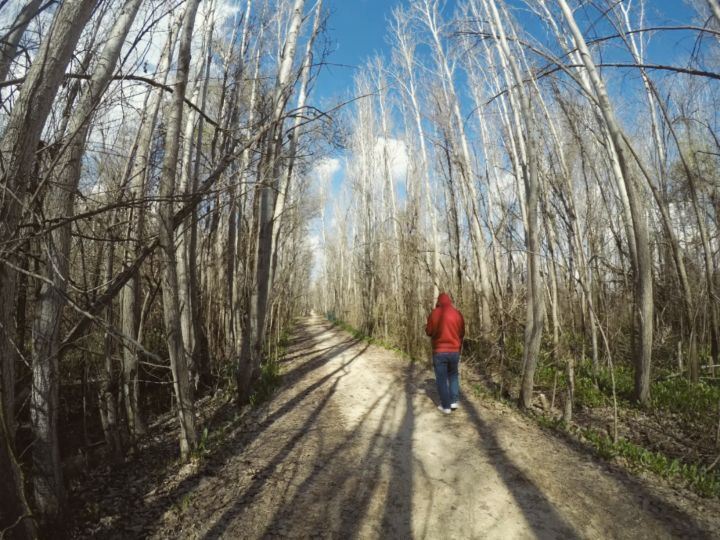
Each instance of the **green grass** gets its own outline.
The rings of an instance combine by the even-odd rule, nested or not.
[[[174,507],[177,512],[181,514],[185,512],[189,507],[191,503],[194,496],[194,492],[189,492],[184,494],[181,498],[174,503]]]
[[[615,442],[604,432],[591,428],[574,429],[565,425],[562,418],[544,415],[533,416],[538,424],[549,430],[562,432],[578,438],[593,449],[596,455],[607,460],[622,460],[632,470],[649,472],[685,486],[703,497],[720,498],[720,470],[716,470],[693,463],[685,463],[659,452],[649,450],[624,438]],[[712,428],[717,417],[717,409],[720,398],[720,388],[704,383],[692,384],[681,376],[653,383],[652,390],[652,408],[677,414],[687,421],[697,421],[702,418],[709,422],[708,427]],[[575,391],[576,405],[592,408],[612,405],[612,385],[609,369],[601,368],[593,379],[592,364],[587,361],[575,367]],[[616,390],[620,403],[626,407],[633,406],[630,398],[633,388],[632,371],[624,366],[615,369]],[[558,391],[566,385],[564,366],[560,369],[547,364],[539,367],[537,373],[538,385],[552,387],[557,372]],[[477,396],[495,398],[480,385],[474,385],[472,389]],[[500,399],[503,403],[517,409],[517,404],[512,400]]]
[[[612,406],[613,389],[611,371],[606,367],[601,367],[593,374],[592,362],[588,358],[575,365],[575,406],[593,408],[605,406]],[[541,364],[536,373],[536,384],[540,387],[552,388],[557,372],[557,392],[564,391],[567,386],[567,377],[565,365],[555,366],[548,364]],[[631,370],[623,366],[616,366],[614,371],[615,383],[615,390],[618,401],[624,405],[630,405],[634,388],[633,374]]]
[[[695,423],[704,421],[708,422],[708,428],[712,427],[717,419],[720,406],[720,386],[703,381],[692,383],[684,377],[656,370],[656,375],[660,378],[652,383],[650,408],[656,410],[680,415],[684,421]],[[592,363],[586,359],[575,366],[575,402],[576,406],[592,408],[612,405],[612,380],[610,370],[606,367],[601,367],[593,374]],[[625,407],[633,406],[634,379],[632,368],[620,365],[615,367],[614,373],[615,381],[615,390],[619,404]],[[540,365],[536,373],[536,382],[539,387],[551,388],[557,375],[557,391],[566,389],[567,379],[564,365],[557,367],[546,363]]]
[[[578,431],[581,438],[591,445],[596,454],[606,459],[622,458],[631,468],[649,471],[664,478],[680,482],[702,496],[709,497],[720,497],[720,471],[712,470],[696,463],[685,463],[659,452],[649,450],[629,440],[622,438],[615,442],[603,432],[590,428],[583,428]],[[685,378],[659,372],[658,375],[667,377],[652,383],[650,409],[656,411],[677,416],[685,425],[693,425],[694,430],[700,429],[713,432],[716,426],[720,401],[720,387],[706,382],[692,383]],[[612,382],[610,370],[603,366],[594,373],[591,362],[587,360],[577,365],[575,371],[575,406],[591,408],[612,406]],[[626,366],[616,366],[614,371],[616,392],[619,406],[626,408],[638,407],[633,402],[634,379],[632,370]],[[546,365],[539,368],[537,380],[539,385],[551,387],[557,370],[558,391],[566,387],[566,375],[564,369]],[[561,420],[541,415],[537,420],[543,427],[567,431]]]
[[[282,383],[282,372],[280,360],[286,354],[290,339],[290,334],[286,328],[280,334],[277,345],[272,351],[272,353],[266,351],[265,358],[260,366],[261,371],[259,377],[254,386],[254,390],[249,399],[250,407],[255,407],[269,400]]]
[[[589,446],[597,456],[608,461],[617,460],[623,461],[631,471],[648,471],[656,475],[674,482],[678,482],[703,497],[716,498],[720,497],[720,472],[703,467],[696,464],[688,464],[676,459],[671,458],[660,452],[654,452],[640,446],[624,438],[619,438],[616,443],[604,432],[591,428],[570,429],[558,418],[543,415],[536,417],[538,424],[547,429],[561,432],[578,437],[581,441]]]
[[[713,470],[694,464],[684,463],[677,459],[672,459],[660,452],[653,452],[623,438],[614,443],[612,438],[600,431],[590,428],[572,429],[565,425],[562,418],[544,415],[533,416],[539,425],[547,429],[564,433],[573,437],[578,436],[580,440],[591,447],[595,454],[606,460],[622,459],[631,470],[637,471],[642,470],[651,472],[663,478],[680,483],[703,497],[720,497],[720,471]],[[480,385],[476,384],[472,386],[473,393],[480,397],[489,397],[497,400]],[[517,404],[507,399],[498,400],[516,409]]]

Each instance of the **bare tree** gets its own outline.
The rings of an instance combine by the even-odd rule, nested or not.
[[[635,281],[635,315],[638,332],[635,356],[636,361],[635,398],[642,403],[648,403],[650,396],[650,371],[651,367],[653,327],[652,264],[647,223],[643,201],[636,179],[632,176],[627,157],[627,150],[620,126],[617,121],[603,81],[598,72],[584,38],[576,23],[572,12],[566,0],[559,0],[560,6],[590,79],[616,154],[626,189],[631,212],[636,256]]]
[[[255,276],[250,299],[251,304],[245,325],[237,377],[239,403],[245,403],[249,399],[251,386],[255,377],[261,360],[266,326],[266,319],[271,282],[272,248],[273,231],[276,224],[273,220],[273,216],[276,194],[280,189],[284,173],[281,156],[283,140],[283,122],[286,106],[292,92],[291,75],[297,42],[303,17],[304,0],[295,0],[292,8],[290,22],[280,56],[278,72],[274,92],[272,117],[273,127],[272,138],[269,149],[271,153],[259,195],[259,217]]]
[[[37,14],[42,3],[42,0],[28,0],[18,14],[8,30],[0,39],[0,82],[5,81],[10,71],[12,64],[16,57],[20,41],[25,31],[32,20]]]
[[[20,242],[17,228],[23,210],[25,194],[31,191],[28,181],[33,175],[36,151],[39,145],[41,133],[75,46],[96,2],[91,0],[65,2],[57,11],[48,33],[26,77],[0,141],[1,171],[3,188],[0,227],[1,235],[8,240],[0,253],[4,259],[0,272],[0,294],[7,299],[15,299],[17,274],[11,266],[16,259],[14,252]],[[51,437],[44,456],[34,455],[46,483],[35,483],[35,500],[43,514],[51,518],[59,512],[64,497],[59,465],[59,450]],[[14,403],[14,365],[17,347],[13,334],[13,301],[7,301],[0,310],[0,354],[3,364],[3,401],[6,417],[11,419],[9,433],[13,433]],[[46,402],[42,409],[34,408],[33,423],[36,431],[49,432],[55,424],[56,402]],[[57,377],[56,372],[45,372],[43,376],[34,378],[33,386],[42,392],[51,385],[51,379]]]
[[[159,216],[159,236],[164,265],[162,290],[163,296],[163,316],[173,378],[173,385],[177,402],[177,411],[180,428],[180,449],[182,459],[187,459],[197,443],[196,436],[194,405],[182,333],[180,302],[178,290],[177,265],[174,228],[174,199],[176,191],[177,160],[179,152],[180,136],[183,115],[185,92],[187,86],[191,57],[191,42],[195,19],[200,0],[189,0],[186,6],[179,40],[177,68],[170,111],[167,120],[167,128],[165,140],[165,150],[159,188],[160,205]]]

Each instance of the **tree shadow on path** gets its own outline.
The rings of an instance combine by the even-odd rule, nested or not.
[[[300,427],[294,428],[296,432],[260,471],[255,473],[253,482],[237,496],[236,500],[213,524],[206,534],[204,538],[215,538],[221,536],[253,501],[263,486],[279,465],[284,462],[307,434],[315,428],[320,415],[335,392],[339,381],[345,376],[346,368],[370,346],[366,345],[335,369],[322,377],[287,401],[279,408],[267,416],[254,433],[254,438],[256,438],[282,416],[296,408],[312,394],[332,380],[332,386],[322,392],[323,397]],[[332,351],[310,360],[294,369],[286,384],[299,381],[312,371],[325,364],[333,358],[345,352],[358,343],[355,339],[351,342],[344,342]],[[242,450],[235,444],[230,447],[233,455],[239,454]]]
[[[319,440],[313,443],[317,446],[314,456],[297,465],[302,472],[311,471],[295,485],[294,478],[285,478],[286,492],[292,491],[292,495],[279,497],[275,504],[276,509],[260,537],[268,537],[275,534],[303,537],[316,530],[320,535],[341,538],[357,538],[371,530],[375,536],[390,538],[412,538],[412,437],[414,426],[414,413],[409,383],[412,366],[408,364],[404,387],[396,384],[402,380],[388,381],[388,387],[371,403],[352,429],[344,433],[328,429],[325,436],[320,429]],[[367,432],[375,424],[372,433]]]
[[[582,537],[566,519],[562,516],[536,483],[507,455],[497,437],[495,430],[482,419],[475,405],[466,400],[463,407],[476,429],[480,440],[490,462],[495,468],[519,507],[522,511],[527,522],[538,538],[577,538]],[[637,508],[644,510],[649,506],[655,509],[653,518],[660,522],[672,534],[684,537],[701,539],[717,537],[705,530],[689,515],[649,492],[640,482],[621,471],[605,470],[604,474],[612,476],[632,499]],[[562,442],[581,461],[587,459],[587,455]],[[593,512],[602,512],[602,500],[598,500],[599,505]],[[588,490],[593,487],[584,485],[578,489]]]
[[[175,483],[171,479],[178,474],[177,458],[178,453],[176,436],[161,436],[157,430],[151,434],[158,440],[145,446],[141,459],[116,467],[111,475],[102,477],[102,485],[94,489],[91,504],[97,507],[99,501],[108,500],[98,506],[109,511],[101,525],[92,528],[95,535],[119,538],[137,537],[139,530],[151,535],[162,524],[163,516],[174,507],[181,507],[186,497],[197,489],[202,480],[218,476],[226,463],[238,454],[260,434],[328,381],[363,352],[364,348],[336,370],[322,377],[300,393],[293,396],[278,409],[263,417],[264,406],[245,415],[239,415],[235,403],[228,402],[218,408],[202,425],[211,433],[223,437],[210,455],[200,463],[199,470]],[[305,362],[296,360],[291,370],[284,374],[283,392],[294,386],[298,381],[357,344],[359,340],[344,339],[323,350],[321,356],[313,356]],[[317,337],[331,329],[325,325],[300,327],[291,342],[289,352],[299,358],[315,353]],[[74,508],[73,518],[76,534],[90,523],[82,523],[89,518],[81,515],[82,507]],[[128,497],[119,504],[116,493],[126,493],[131,485],[137,495]],[[175,432],[175,424],[171,422],[161,430]],[[156,493],[154,496],[142,495]]]
[[[473,404],[466,400],[462,406],[477,430],[485,454],[490,464],[494,467],[523,514],[528,524],[538,538],[581,538],[574,529],[558,512],[542,491],[513,461],[506,453],[497,439],[494,431],[482,418]]]

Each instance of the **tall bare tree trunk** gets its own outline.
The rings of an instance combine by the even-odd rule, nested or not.
[[[120,432],[118,403],[117,399],[119,387],[118,374],[115,368],[115,355],[116,351],[115,338],[110,330],[116,328],[116,319],[114,311],[114,304],[111,300],[106,310],[105,321],[108,327],[105,333],[103,374],[98,392],[98,398],[101,420],[106,443],[113,460],[119,460],[122,454],[122,446]],[[111,240],[105,259],[105,283],[110,282],[113,277],[115,253],[115,241]],[[112,239],[115,235],[114,230],[117,224],[117,212],[113,212],[108,231],[108,236]]]
[[[235,264],[236,269],[243,269],[242,279],[234,279],[232,286],[232,307],[235,324],[234,332],[235,338],[232,350],[239,357],[243,357],[242,348],[246,341],[242,337],[247,326],[247,314],[243,315],[242,311],[245,307],[248,293],[250,278],[250,269],[254,260],[254,256],[246,256],[250,253],[237,248]],[[258,47],[255,55],[252,81],[248,106],[248,125],[253,125],[255,117],[255,110],[259,89],[260,52],[262,48]],[[247,170],[250,162],[250,147],[243,150],[238,168],[241,179],[250,177]],[[237,204],[239,214],[237,220],[238,229],[242,224],[241,215],[248,212],[248,189],[240,192],[239,200]],[[250,234],[245,243],[254,245],[254,235]],[[259,36],[262,36],[263,29],[261,27]],[[249,13],[250,3],[248,2],[247,12]]]
[[[175,393],[180,431],[180,443],[181,459],[188,460],[191,451],[196,447],[196,435],[194,405],[182,335],[174,228],[174,201],[176,186],[177,164],[185,94],[190,66],[192,33],[200,0],[189,0],[186,5],[180,37],[176,77],[170,109],[166,124],[167,128],[159,191],[160,200],[159,221],[159,240],[163,255],[164,266],[162,276],[163,313]]]
[[[59,330],[70,272],[71,222],[54,229],[48,236],[45,248],[47,281],[42,284],[38,300],[37,314],[33,326],[33,389],[31,395],[31,408],[33,419],[33,430],[36,441],[33,447],[34,464],[37,469],[33,479],[36,494],[41,493],[43,498],[49,489],[58,489],[54,496],[62,501],[62,485],[58,481],[60,473],[56,409],[59,397]],[[113,75],[123,44],[142,0],[127,0],[108,36],[94,72],[73,111],[68,123],[68,138],[65,142],[65,152],[53,171],[55,178],[46,196],[45,205],[45,216],[51,219],[71,218],[74,213],[74,199],[80,178],[86,139],[90,128],[90,121]]]
[[[30,22],[37,14],[43,0],[29,0],[21,10],[13,22],[11,28],[5,35],[0,37],[0,83],[5,80],[10,70],[12,64],[17,54],[17,50],[21,39]]]
[[[148,189],[150,158],[155,127],[162,100],[162,89],[157,89],[148,93],[135,144],[127,164],[122,186],[130,207],[126,215],[128,224],[124,261],[129,266],[142,250],[145,225],[146,204],[145,199]],[[133,274],[122,289],[121,294],[122,315],[121,326],[123,335],[132,338],[123,345],[123,363],[122,376],[123,398],[130,437],[133,446],[137,437],[145,433],[146,429],[139,405],[139,386],[138,382],[139,354],[136,344],[139,340],[139,331],[141,283],[139,274]],[[161,76],[161,82],[166,83],[181,20],[178,16],[170,26],[159,64],[158,72]]]
[[[522,406],[526,408],[531,407],[534,384],[534,374],[537,366],[544,322],[544,293],[540,270],[540,248],[538,215],[539,193],[538,165],[536,152],[535,117],[528,90],[524,85],[524,80],[515,57],[509,47],[504,27],[494,0],[487,0],[488,11],[494,22],[494,27],[498,37],[498,44],[513,76],[513,89],[510,93],[518,93],[515,107],[519,107],[516,116],[522,118],[523,125],[518,127],[523,134],[524,139],[525,157],[522,161],[520,172],[524,182],[527,218],[526,230],[527,268],[528,279],[527,284],[525,336],[523,354],[523,372],[520,399]]]
[[[689,377],[692,382],[699,381],[699,364],[697,344],[696,308],[687,274],[684,255],[671,221],[668,202],[656,185],[637,154],[633,150],[630,143],[626,141],[652,193],[660,212],[664,230],[667,236],[681,291],[685,313],[685,336]],[[680,160],[690,184],[692,201],[696,216],[698,216],[694,183],[687,159],[682,148],[667,107],[653,82],[644,68],[640,68],[649,110],[654,144],[654,152],[657,156],[656,169],[661,185],[666,173],[663,167],[663,156],[666,152],[657,117],[658,108],[677,147]],[[626,31],[623,39],[635,62],[639,65],[644,65],[643,48],[638,46],[629,17],[630,5],[620,5],[619,32]],[[701,239],[705,239],[703,223],[700,223]],[[703,241],[704,253],[707,254],[707,244]],[[708,267],[708,258],[705,256],[706,271]],[[713,295],[709,294],[710,303],[713,303]],[[711,5],[716,0],[709,0]]]
[[[402,78],[406,83],[404,87],[411,104],[412,114],[420,148],[420,162],[421,167],[419,173],[422,177],[423,187],[419,190],[425,193],[424,201],[426,213],[429,217],[432,245],[432,256],[431,275],[433,286],[432,299],[438,298],[440,278],[439,238],[436,212],[434,203],[433,188],[430,179],[430,162],[427,149],[425,130],[422,123],[422,114],[417,94],[417,84],[415,79],[414,62],[415,52],[407,26],[407,15],[402,12],[395,12],[395,36],[399,45],[399,53],[402,58],[404,73]]]
[[[459,142],[460,150],[459,154],[461,195],[470,230],[472,251],[477,270],[477,287],[480,299],[479,311],[481,328],[485,331],[489,331],[491,326],[490,309],[490,301],[491,289],[486,257],[486,244],[481,225],[481,216],[478,208],[479,198],[475,184],[474,169],[469,145],[464,125],[465,121],[460,109],[460,105],[449,63],[440,38],[440,31],[437,21],[437,0],[424,0],[419,9],[424,19],[423,21],[432,35],[434,52],[438,66],[441,71],[441,83],[446,104],[450,111]]]
[[[273,275],[277,264],[277,247],[281,230],[281,224],[291,188],[295,162],[303,118],[302,115],[306,106],[308,97],[310,76],[313,65],[313,47],[318,34],[322,17],[322,0],[317,0],[314,12],[314,22],[310,37],[307,42],[300,75],[300,82],[296,106],[297,115],[294,121],[288,153],[286,170],[283,176],[273,214],[274,231],[273,236]]]
[[[69,0],[60,6],[37,55],[29,70],[11,113],[0,143],[0,165],[4,190],[0,212],[0,236],[8,240],[0,254],[3,260],[15,261],[14,251],[21,241],[17,227],[23,207],[23,195],[35,167],[36,152],[42,130],[76,44],[96,2],[95,0]],[[51,388],[57,384],[57,356],[51,361],[41,373],[34,369],[33,390],[49,400],[32,407],[32,420],[34,432],[46,434],[34,454],[35,465],[45,482],[35,484],[36,505],[44,516],[51,518],[59,513],[63,497],[56,429],[57,401]],[[6,418],[14,418],[14,363],[16,354],[13,334],[14,310],[17,277],[15,271],[3,263],[0,267],[0,297],[6,299],[0,308],[0,355],[3,367],[3,401]],[[51,319],[46,326],[56,329],[59,321]],[[54,293],[46,288],[46,294]]]
[[[272,139],[269,149],[271,153],[271,162],[268,168],[268,175],[263,177],[263,185],[260,192],[260,209],[255,280],[250,302],[254,304],[250,309],[253,316],[249,319],[250,329],[245,329],[239,369],[237,375],[238,389],[238,402],[243,405],[250,398],[251,386],[260,364],[264,342],[267,311],[272,274],[273,233],[275,224],[273,219],[276,195],[282,187],[284,171],[282,167],[283,115],[292,90],[292,86],[290,77],[299,33],[303,18],[304,0],[294,0],[290,23],[280,58],[280,64],[275,87],[273,120],[274,124]]]
[[[653,324],[652,262],[645,210],[640,191],[636,181],[631,174],[626,157],[626,149],[620,125],[617,121],[603,81],[598,71],[582,34],[575,20],[572,12],[566,0],[557,0],[560,6],[590,79],[606,126],[616,154],[618,158],[618,163],[627,193],[632,221],[637,264],[634,269],[635,307],[635,324],[637,337],[634,341],[635,371],[635,398],[642,404],[648,403],[650,395]]]

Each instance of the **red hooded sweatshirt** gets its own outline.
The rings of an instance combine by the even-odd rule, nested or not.
[[[432,338],[432,346],[433,352],[460,352],[465,330],[464,320],[462,314],[453,306],[452,301],[446,293],[441,293],[438,298],[437,305],[435,309],[430,313],[425,330],[427,335]]]

